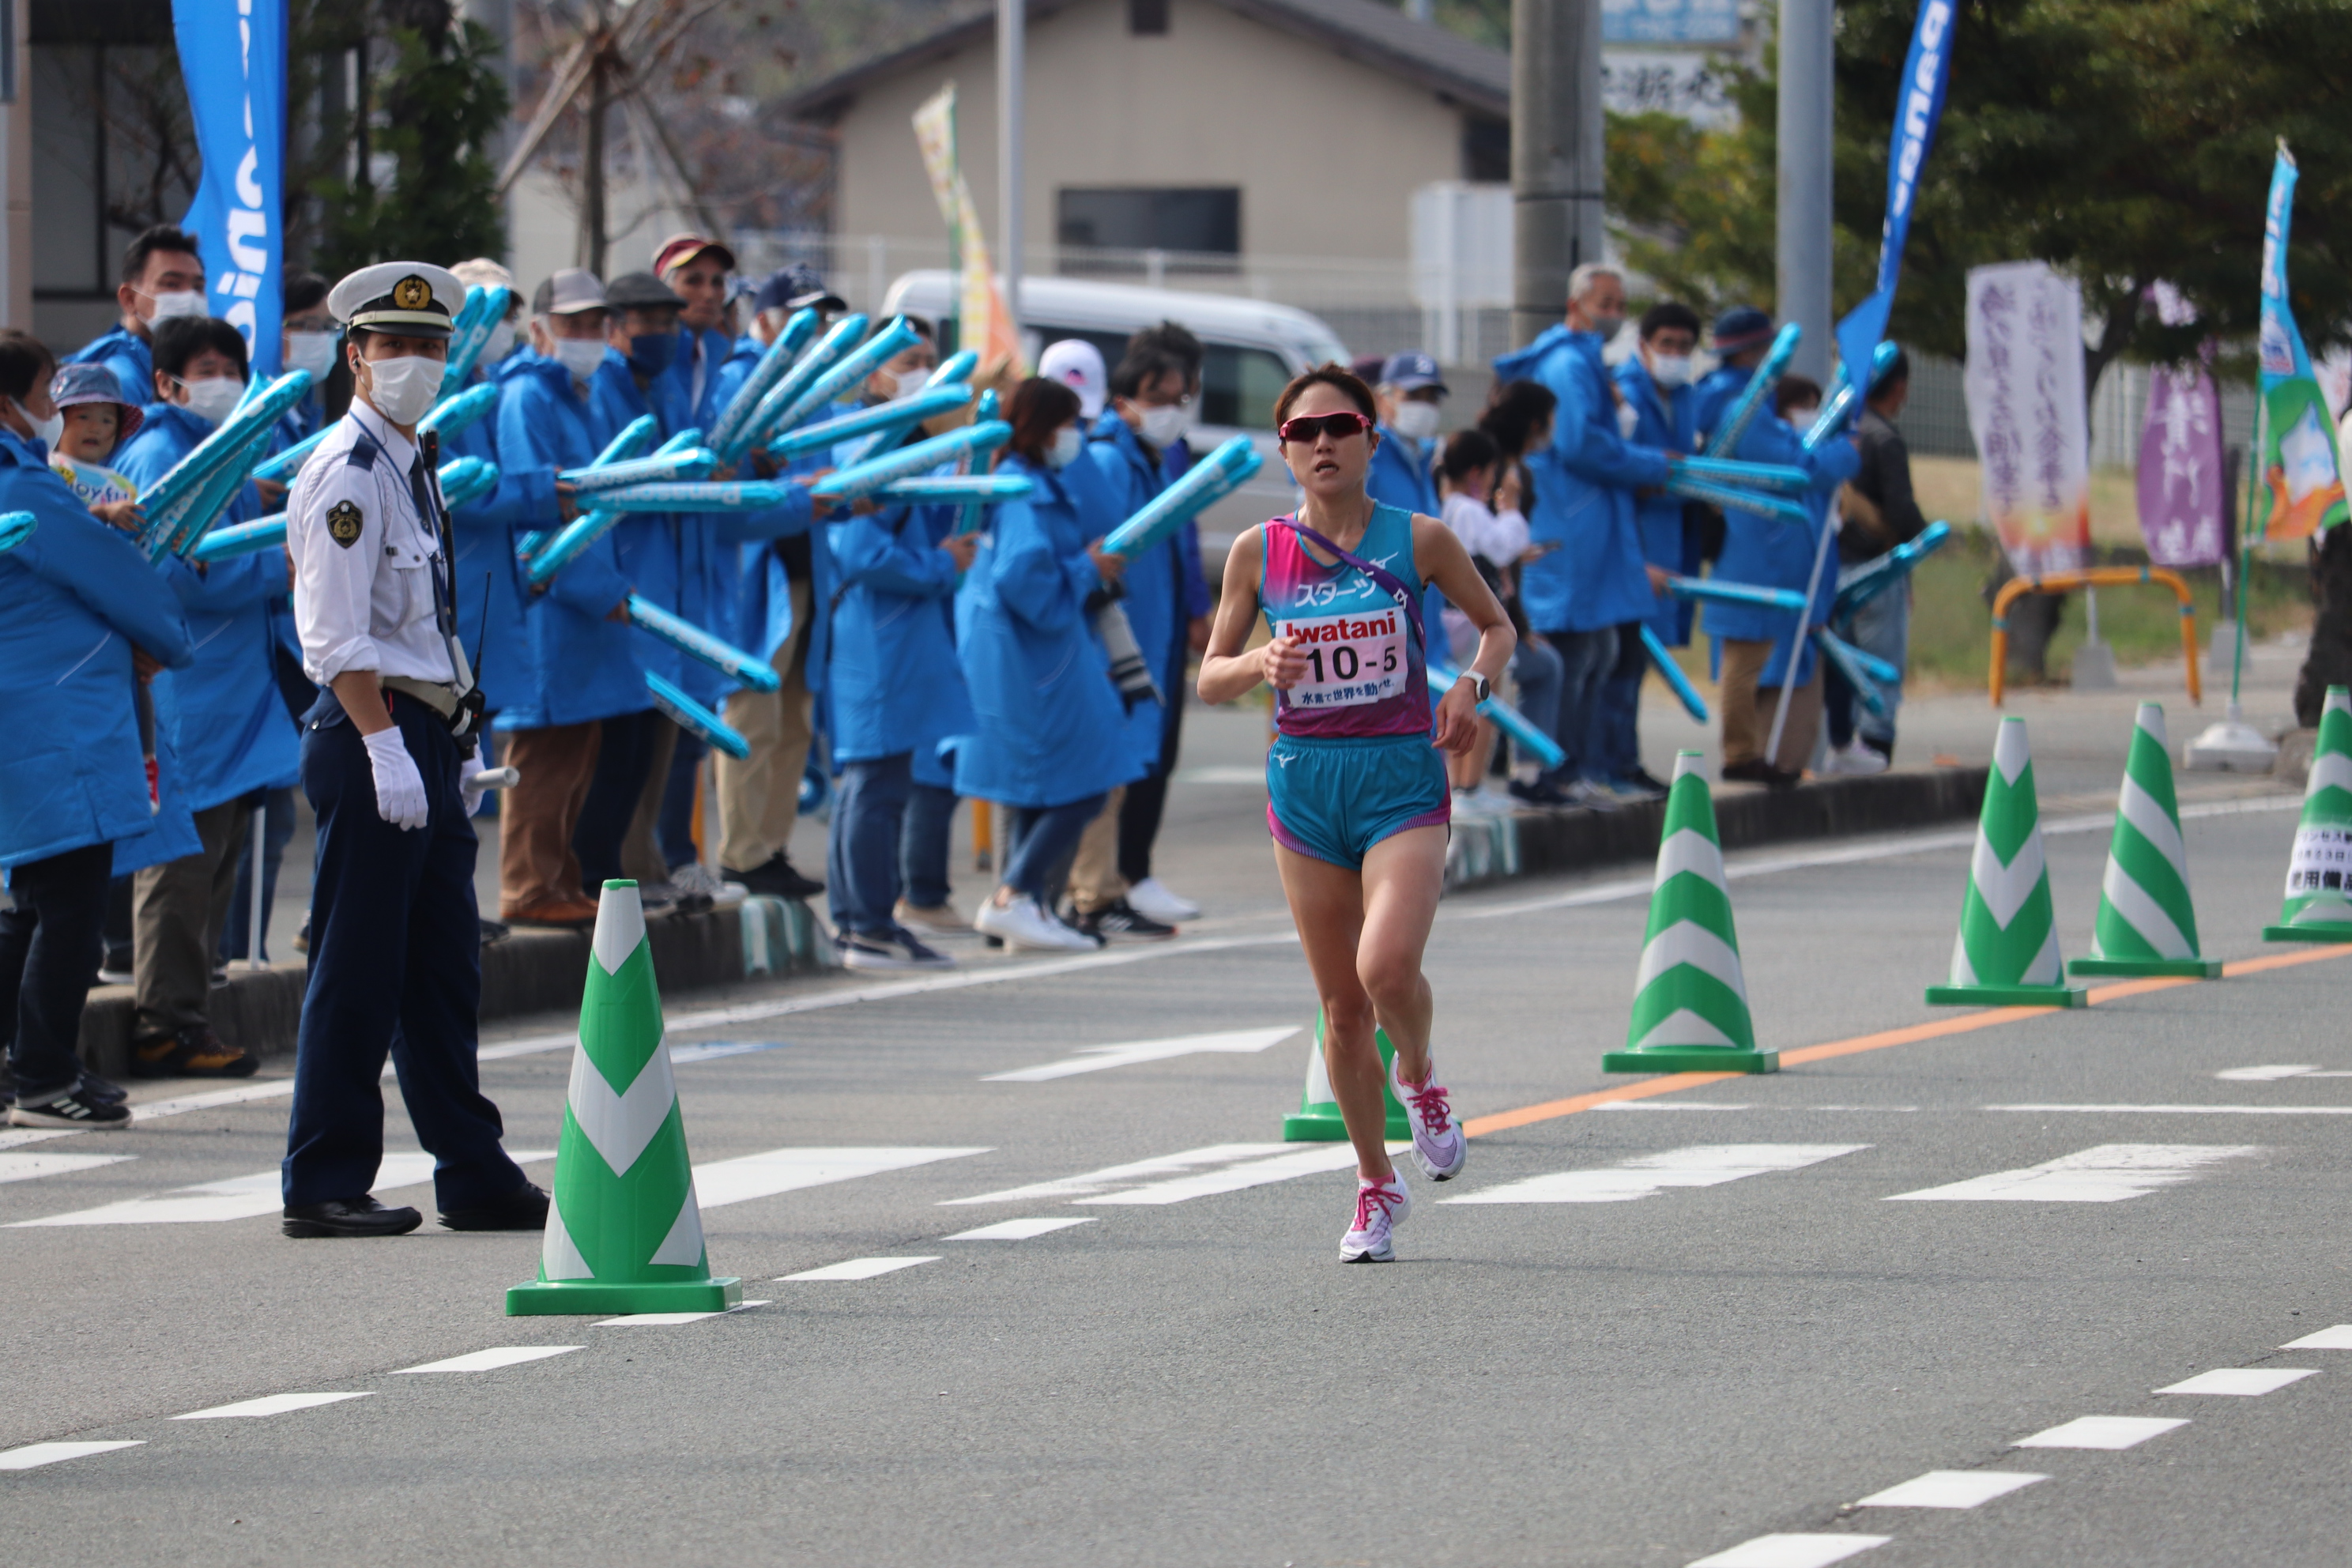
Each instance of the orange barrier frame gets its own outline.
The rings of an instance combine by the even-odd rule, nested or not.
[[[2080,587],[2159,584],[2171,588],[2178,600],[2186,664],[2187,687],[2193,704],[2201,704],[2201,682],[2192,597],[2188,584],[2173,570],[2143,565],[2138,567],[2115,566],[2056,572],[2038,576],[2012,578],[1999,590],[1992,607],[1990,689],[1992,704],[1999,707],[2003,701],[2008,633],[2005,616],[2016,597],[2027,593],[2059,593]]]

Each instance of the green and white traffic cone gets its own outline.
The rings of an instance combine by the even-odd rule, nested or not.
[[[2265,927],[2263,935],[2268,941],[2352,942],[2352,691],[2341,685],[2327,688],[2285,887],[2281,923]]]
[[[538,1279],[507,1291],[508,1315],[615,1314],[727,1310],[740,1300],[740,1280],[710,1276],[638,888],[635,881],[611,880],[604,885],[588,970]]]
[[[1716,820],[1698,751],[1681,751],[1664,809],[1652,903],[1625,1048],[1603,1055],[1604,1072],[1777,1072],[1778,1053],[1756,1048]]]
[[[1324,1018],[1318,1008],[1300,1110],[1283,1118],[1283,1135],[1286,1142],[1343,1142],[1349,1137],[1344,1119],[1331,1089],[1323,1053]],[[1386,1138],[1392,1141],[1411,1138],[1412,1132],[1404,1110],[1385,1083],[1385,1070],[1393,1059],[1394,1048],[1384,1030],[1376,1026],[1375,1039],[1384,1068],[1383,1098],[1386,1108]]]
[[[2201,959],[2161,705],[2146,701],[2139,705],[2124,774],[2090,956],[2068,963],[2069,975],[2219,977],[2221,963]]]
[[[2013,715],[2000,721],[1954,951],[1949,984],[1927,987],[1926,1001],[1931,1005],[2077,1007],[2088,1005],[2085,989],[2065,985],[2042,837],[2025,721]]]

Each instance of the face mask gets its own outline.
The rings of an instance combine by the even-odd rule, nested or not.
[[[1390,426],[1401,437],[1417,442],[1425,441],[1436,433],[1440,419],[1440,409],[1436,404],[1420,400],[1407,400],[1398,405]]]
[[[219,376],[182,382],[188,411],[202,419],[215,426],[234,411],[243,398],[247,384],[236,377]]]
[[[36,418],[26,405],[19,402],[17,406],[21,415],[33,431],[33,438],[44,444],[47,450],[53,453],[57,451],[64,433],[65,420],[62,411],[56,411],[47,420]]]
[[[925,369],[914,369],[890,377],[893,387],[891,402],[902,402],[919,395],[926,390],[930,371]]]
[[[602,339],[556,338],[554,342],[555,357],[576,380],[584,382],[591,378],[604,361],[606,346]]]
[[[1063,426],[1057,430],[1045,457],[1049,467],[1057,470],[1066,468],[1082,454],[1085,437],[1076,425]]]
[[[1147,408],[1141,412],[1139,434],[1143,440],[1157,447],[1165,447],[1181,437],[1189,426],[1189,410],[1184,405],[1179,404]]]
[[[1687,385],[1691,380],[1692,362],[1689,356],[1659,355],[1648,362],[1652,380],[1661,388],[1671,390]]]
[[[337,341],[334,333],[315,331],[289,331],[285,334],[288,369],[306,371],[316,384],[324,379],[334,361]]]
[[[390,422],[397,426],[413,426],[432,408],[445,374],[446,362],[417,356],[399,357],[364,362],[368,381],[364,389],[368,401]]]
[[[1611,316],[1596,316],[1592,318],[1592,331],[1604,344],[1612,340],[1622,326],[1625,319],[1622,314]]]
[[[1791,406],[1784,416],[1787,423],[1800,431],[1809,428],[1818,417],[1820,411],[1818,405]]]
[[[634,373],[649,377],[659,376],[673,362],[677,343],[677,335],[673,332],[632,335],[630,339],[629,364]]]
[[[490,329],[478,361],[478,364],[486,367],[501,361],[512,351],[516,339],[516,329],[510,321],[502,320]]]
[[[152,306],[152,320],[158,321],[178,318],[200,318],[207,315],[203,294],[194,290],[179,290],[151,296]]]

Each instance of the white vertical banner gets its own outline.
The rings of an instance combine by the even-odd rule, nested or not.
[[[1970,426],[1979,456],[1982,504],[2017,572],[2027,576],[2084,566],[2089,561],[2089,447],[2080,286],[2039,261],[1972,268],[1968,276],[1966,396]]]

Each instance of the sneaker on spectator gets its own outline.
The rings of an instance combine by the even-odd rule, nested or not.
[[[824,891],[824,885],[798,872],[780,851],[761,866],[744,870],[727,870],[724,875],[744,886],[751,893],[793,900],[806,900]]]
[[[1409,1215],[1412,1198],[1400,1174],[1392,1174],[1386,1183],[1367,1182],[1360,1176],[1354,1220],[1340,1246],[1340,1258],[1343,1263],[1384,1263],[1393,1261],[1391,1231]]]
[[[1607,787],[1591,781],[1579,778],[1567,784],[1562,791],[1568,804],[1598,812],[1608,813],[1620,809],[1622,804],[1617,795]]]
[[[1022,896],[1004,905],[998,905],[992,898],[983,902],[972,921],[973,929],[985,935],[998,937],[1010,948],[1043,951],[1093,952],[1104,945],[1102,940],[1070,928],[1045,910],[1034,897]]]
[[[1074,918],[1066,918],[1065,922],[1083,934],[1099,939],[1103,942],[1166,941],[1179,934],[1175,926],[1154,920],[1132,907],[1129,900],[1122,899],[1100,910],[1089,912],[1072,911]]]
[[[950,904],[929,907],[914,906],[902,898],[895,904],[893,919],[896,922],[927,937],[958,937],[970,935],[973,929],[972,922]]]
[[[135,973],[127,966],[118,967],[110,963],[102,963],[97,973],[97,983],[102,984],[131,984],[135,983]]]
[[[1890,760],[1857,734],[1843,747],[1832,749],[1828,754],[1824,771],[1832,775],[1853,776],[1869,776],[1886,771]]]
[[[1515,803],[1541,807],[1555,807],[1570,804],[1567,796],[1558,786],[1540,779],[1531,781],[1514,779],[1507,785],[1508,794]]]
[[[1794,785],[1799,781],[1800,774],[1777,768],[1759,757],[1723,765],[1720,777],[1725,781],[1761,784],[1772,788],[1783,788]]]
[[[85,1068],[82,1071],[79,1082],[79,1092],[99,1103],[121,1104],[127,1100],[128,1091],[121,1086]]]
[[[647,917],[662,913],[691,914],[704,912],[712,907],[712,900],[706,895],[688,893],[672,881],[640,883],[639,893],[643,911]]]
[[[30,1128],[59,1128],[76,1130],[112,1130],[129,1126],[132,1113],[125,1104],[99,1101],[78,1087],[37,1105],[16,1104],[9,1109],[8,1121],[11,1125]]]
[[[253,1076],[258,1067],[258,1057],[221,1042],[209,1026],[195,1026],[167,1035],[153,1036],[133,1041],[131,1063],[131,1077],[142,1079],[184,1077],[207,1078],[241,1078]]]
[[[1612,787],[1621,796],[1634,799],[1663,799],[1670,793],[1668,786],[1644,769],[1637,766],[1612,783]]]
[[[1200,919],[1202,912],[1199,905],[1175,893],[1155,877],[1148,877],[1129,889],[1126,900],[1135,910],[1155,921],[1171,925],[1179,925]]]
[[[711,868],[697,861],[671,869],[669,882],[686,898],[700,897],[710,900],[707,907],[731,908],[740,904],[749,895],[744,884],[724,879]]]
[[[928,946],[904,928],[895,928],[889,934],[873,934],[840,931],[833,939],[837,957],[844,968],[866,971],[952,968],[955,961]]]

